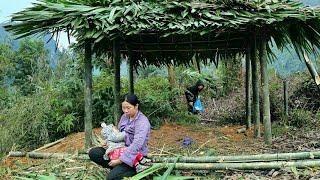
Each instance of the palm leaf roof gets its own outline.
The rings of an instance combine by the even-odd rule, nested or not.
[[[259,43],[259,38],[266,38],[268,42],[274,41],[276,45],[280,49],[292,43],[297,53],[301,55],[303,51],[312,52],[314,48],[320,48],[320,8],[304,7],[300,2],[289,0],[215,0],[207,1],[151,0],[147,1],[107,0],[40,0],[31,7],[12,15],[12,23],[5,27],[19,37],[23,37],[39,33],[51,33],[57,35],[60,31],[65,31],[74,36],[78,41],[77,46],[82,46],[87,39],[93,41],[93,49],[99,53],[112,51],[112,40],[120,41],[120,50],[124,53],[131,52],[131,56],[136,60],[144,64],[154,64],[158,65],[170,63],[172,59],[176,63],[189,63],[195,52],[199,58],[216,62],[219,58],[245,52],[255,35]],[[271,42],[268,47],[270,51]]]

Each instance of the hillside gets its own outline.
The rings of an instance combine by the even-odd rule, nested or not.
[[[50,51],[49,52],[51,60],[50,61],[51,66],[54,67],[56,65],[59,53],[59,51],[56,47],[56,41],[53,39],[50,40],[51,36],[50,34],[43,36],[38,36],[33,38],[41,39],[45,44],[45,48]],[[6,24],[0,24],[0,44],[6,41],[11,41],[13,49],[18,49],[20,40],[15,40],[14,37],[12,37],[10,33],[5,30],[3,26]]]

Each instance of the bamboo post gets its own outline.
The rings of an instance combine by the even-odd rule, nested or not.
[[[246,104],[246,127],[248,130],[251,126],[251,115],[252,117],[251,108],[251,97],[250,90],[251,86],[250,83],[252,80],[251,72],[250,57],[250,48],[248,48],[246,53],[246,57],[245,62],[246,63],[245,86]]]
[[[175,85],[174,72],[173,64],[169,64],[167,65],[168,75],[168,80],[170,84],[171,89],[173,89]]]
[[[269,84],[267,68],[267,56],[266,47],[267,43],[265,37],[262,37],[260,47],[260,54],[259,52],[260,60],[261,76],[262,96],[263,115],[264,133],[264,138],[265,142],[267,145],[271,145],[272,141],[271,122],[270,107],[269,88]]]
[[[252,105],[252,119],[254,122],[254,133],[255,137],[260,137],[260,118],[259,99],[259,88],[258,67],[257,56],[256,51],[257,53],[256,46],[256,36],[254,36],[254,39],[252,43],[251,44],[251,52],[250,59],[251,57],[252,76],[252,90],[253,94]]]
[[[90,40],[86,40],[85,43],[85,60],[84,58],[85,69],[84,73],[85,79],[85,88],[84,92],[85,106],[85,115],[84,119],[85,123],[84,122],[85,128],[85,149],[91,148],[92,144],[92,44]]]
[[[284,114],[286,119],[288,119],[289,112],[288,111],[288,83],[287,79],[284,79],[283,82],[283,88],[284,104]]]
[[[128,61],[129,61],[128,63],[129,67],[128,65],[129,82],[129,91],[130,93],[134,93],[134,70],[133,68],[134,62],[132,54],[132,52],[133,51],[129,50]]]
[[[120,90],[121,86],[120,85],[120,56],[119,41],[118,39],[114,39],[113,42],[113,52],[112,57],[113,55],[114,73],[114,86],[113,90],[114,94],[114,124],[118,125],[118,119],[119,121],[121,113],[120,100]]]
[[[199,59],[197,57],[196,52],[192,57],[193,65],[195,69],[196,70],[200,73],[198,74],[201,74],[201,69]]]

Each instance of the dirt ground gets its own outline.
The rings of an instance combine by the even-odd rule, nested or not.
[[[243,126],[236,125],[220,127],[211,127],[207,124],[201,124],[189,125],[165,124],[159,129],[151,130],[151,137],[149,143],[150,153],[148,154],[155,156],[173,156],[177,155],[192,156],[199,156],[208,155],[209,151],[213,155],[229,155],[252,154],[256,154],[270,152],[282,152],[301,151],[306,149],[315,150],[320,150],[320,137],[319,133],[311,132],[309,134],[303,133],[299,140],[297,137],[289,136],[284,136],[275,139],[271,148],[264,145],[263,138],[254,138],[252,129],[246,131],[241,133],[236,132],[240,129],[245,127]],[[58,153],[74,153],[83,151],[84,147],[84,132],[69,134],[63,141],[51,147],[41,150],[41,152]],[[269,171],[257,171],[246,173],[248,172],[237,171],[230,173],[230,171],[225,171],[223,175],[224,179],[267,179],[272,178],[272,173],[268,176]],[[9,167],[14,169],[17,166],[23,164],[29,164],[29,167],[41,166],[46,160],[24,158],[18,158],[8,157],[3,160],[1,166]],[[299,177],[289,170],[283,170],[281,171],[275,171],[280,180],[281,179],[289,179]],[[308,177],[320,177],[320,171],[312,169],[309,173],[314,175]],[[191,138],[192,144],[185,146],[182,143],[185,138]],[[99,135],[101,129],[99,128],[94,129],[95,134]],[[307,141],[302,139],[313,139],[313,141]],[[89,165],[92,169],[93,164]],[[306,180],[310,178],[302,178]],[[280,176],[277,174],[283,174]]]
[[[159,129],[151,130],[151,137],[149,143],[150,151],[150,155],[163,155],[161,156],[169,155],[202,155],[209,150],[213,150],[216,155],[221,154],[225,155],[234,154],[239,154],[239,152],[246,154],[255,154],[261,152],[261,147],[264,147],[262,140],[253,138],[253,130],[250,130],[243,133],[237,133],[237,129],[243,128],[243,126],[229,126],[213,128],[204,124],[194,125],[189,125],[165,124]],[[54,153],[75,153],[84,150],[84,132],[77,132],[69,135],[61,142],[51,147],[39,151],[41,152]],[[192,142],[189,146],[183,146],[182,143],[185,138],[191,138]],[[14,158],[7,158],[4,162],[9,166]],[[101,128],[96,128],[94,131],[96,135],[100,135]],[[21,163],[30,161],[25,158],[21,158]],[[32,161],[37,162],[37,160],[30,160]]]

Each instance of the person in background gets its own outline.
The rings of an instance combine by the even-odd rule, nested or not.
[[[186,91],[185,92],[186,99],[187,101],[188,111],[194,114],[198,114],[198,110],[197,112],[194,108],[194,104],[197,98],[199,98],[199,93],[204,89],[204,85],[202,81],[200,80],[198,80],[194,86],[188,87]]]
[[[104,157],[106,150],[104,147],[96,147],[91,149],[88,154],[91,160],[105,168],[111,169],[107,177],[108,180],[119,180],[125,177],[130,177],[136,174],[136,170],[134,166],[136,158],[139,152],[146,157],[148,153],[148,143],[150,135],[150,130],[151,126],[149,121],[147,117],[139,110],[139,101],[137,96],[133,94],[127,94],[123,97],[122,106],[122,110],[124,114],[121,117],[118,126],[119,131],[125,133],[125,144],[126,148],[122,154],[120,155],[118,159],[112,159],[108,160],[104,159]],[[106,144],[103,146],[107,147],[108,145]]]

